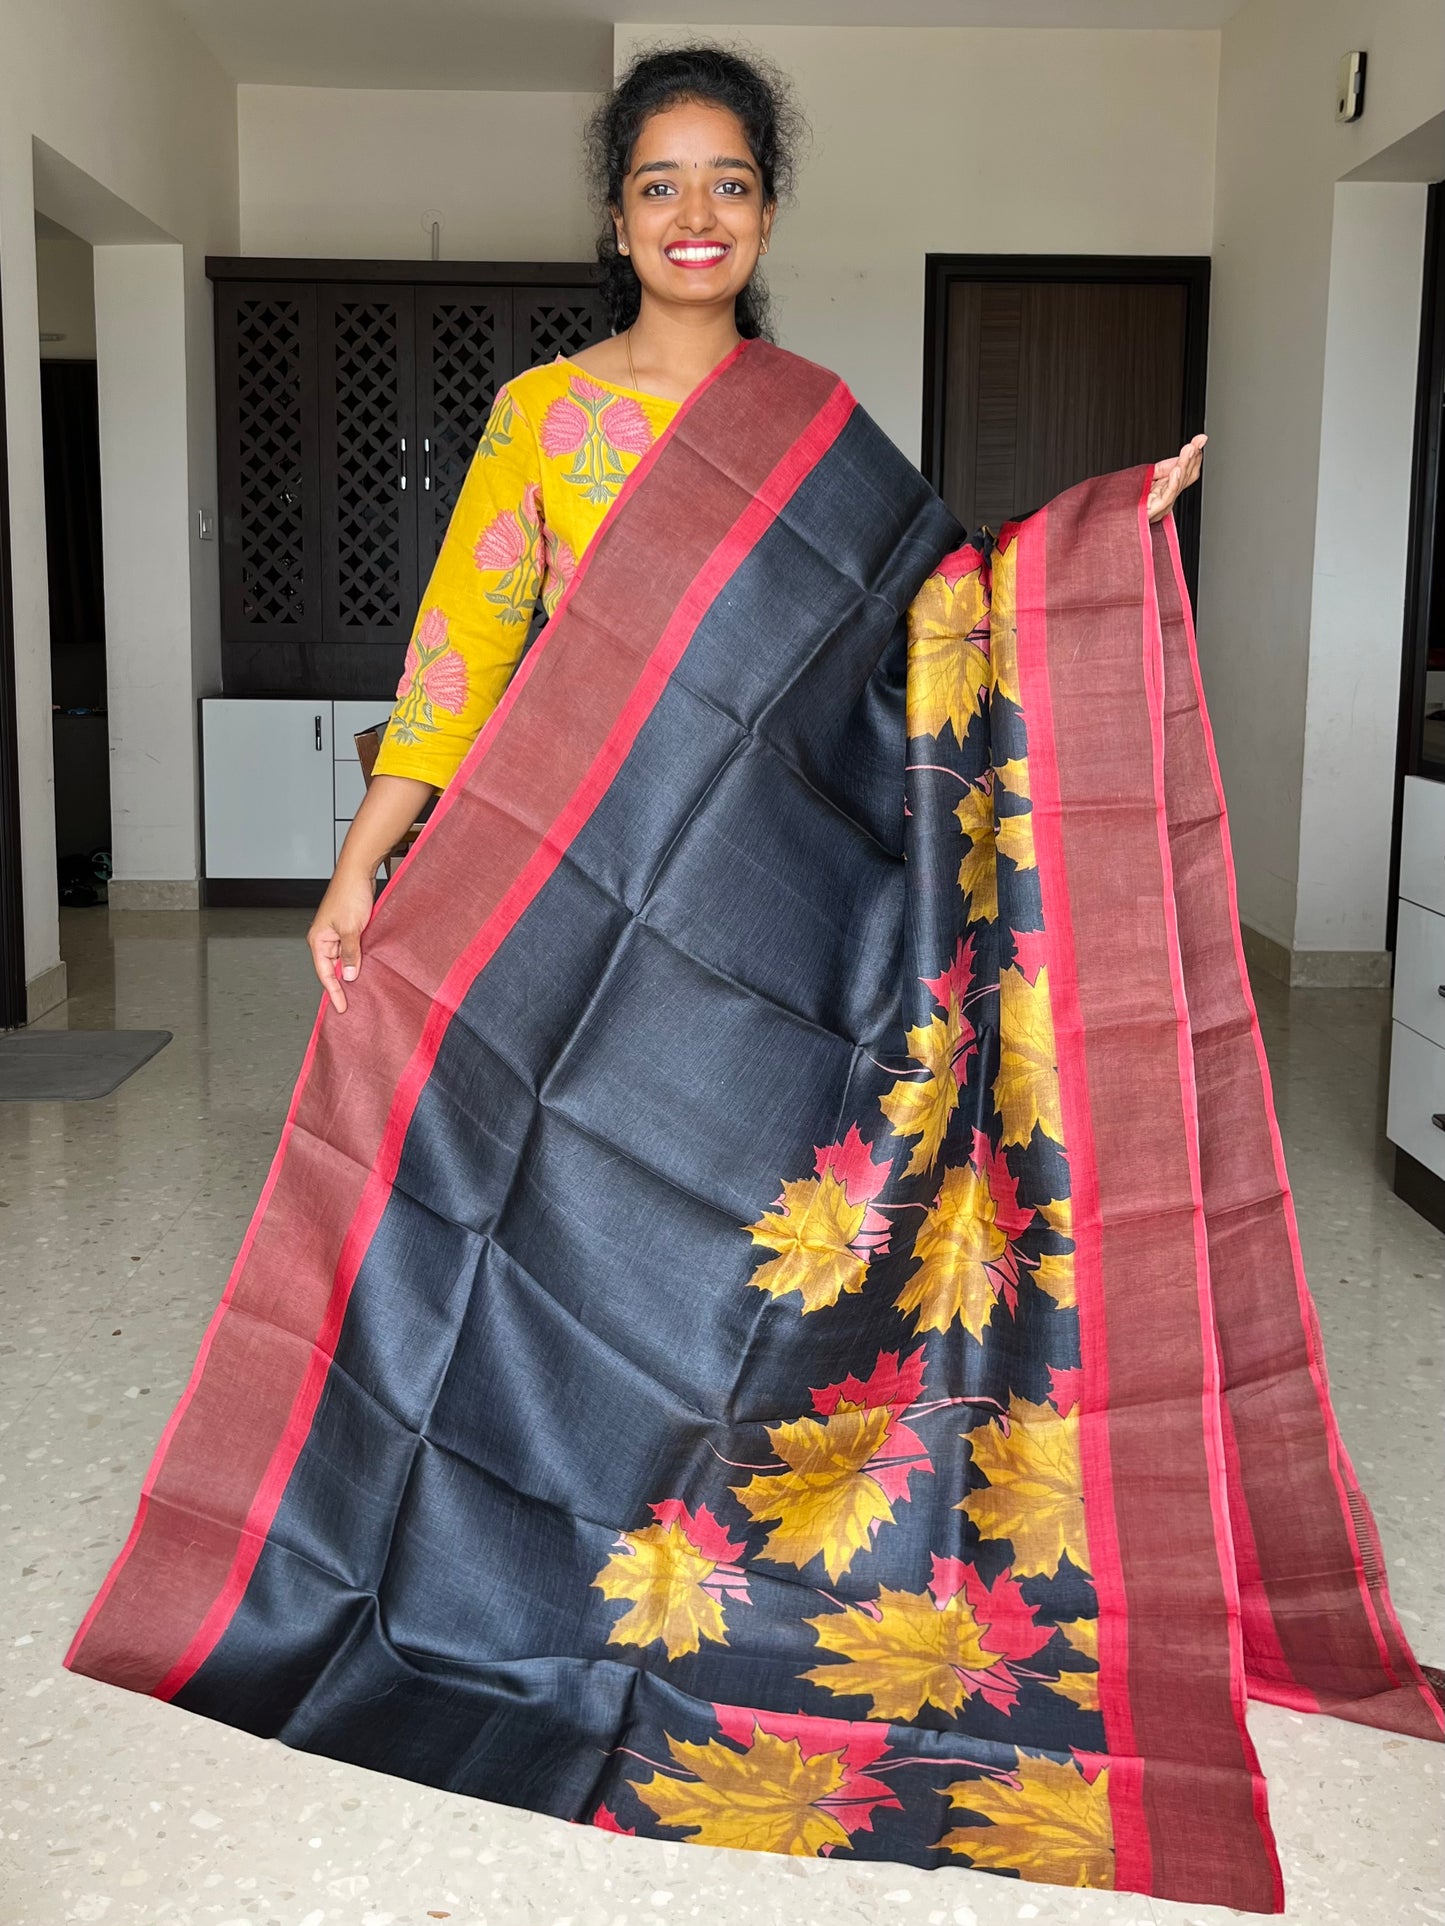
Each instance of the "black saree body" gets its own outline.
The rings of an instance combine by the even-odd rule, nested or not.
[[[322,1004],[265,1189],[143,1489],[134,1527],[66,1656],[72,1669],[330,1757],[578,1823],[703,1844],[958,1868],[1277,1911],[1280,1879],[1243,1710],[1247,1693],[1434,1737],[1440,1718],[1392,1612],[1373,1528],[1333,1421],[1239,937],[1228,836],[1172,526],[1147,524],[1142,468],[1084,484],[980,547],[827,369],[754,341],[715,370],[633,472],[551,619],[376,907],[345,1016]]]

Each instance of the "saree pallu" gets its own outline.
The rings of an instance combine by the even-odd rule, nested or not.
[[[1262,1780],[1244,1723],[1246,1694],[1437,1738],[1440,1714],[1392,1612],[1375,1532],[1333,1419],[1240,940],[1224,811],[1172,521],[1148,524],[1146,468],[1093,479],[978,544],[826,369],[754,342],[715,369],[629,479],[566,595],[374,910],[346,1015],[322,1005],[268,1179],[192,1375],[145,1480],[134,1528],[66,1656],[72,1669],[337,1759],[614,1831],[761,1850],[964,1868],[1270,1911],[1282,1903]]]

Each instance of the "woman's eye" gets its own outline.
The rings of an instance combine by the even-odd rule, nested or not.
[[[719,184],[721,188],[731,192],[735,189],[737,195],[745,196],[748,190],[745,183],[737,180],[729,180]]]

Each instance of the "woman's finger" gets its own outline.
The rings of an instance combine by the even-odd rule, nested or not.
[[[344,931],[340,938],[340,954],[343,978],[348,981],[353,980],[359,972],[361,964],[361,950],[359,936],[359,931]]]
[[[332,1004],[340,1012],[345,1012],[347,1005],[345,995],[337,978],[333,959],[318,947],[312,951],[316,974]]]

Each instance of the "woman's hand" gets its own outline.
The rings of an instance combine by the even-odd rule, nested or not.
[[[374,883],[359,870],[338,866],[306,937],[318,978],[338,1013],[347,1010],[347,1000],[340,981],[353,981],[361,966],[360,936],[370,919],[374,905]]]
[[[360,934],[369,922],[375,902],[375,877],[384,859],[416,820],[435,788],[427,780],[374,773],[339,852],[334,874],[306,937],[317,976],[338,1013],[348,1008],[342,982],[354,980],[361,967]]]
[[[1208,437],[1200,433],[1182,448],[1179,455],[1157,463],[1148,497],[1148,518],[1151,523],[1162,519],[1182,491],[1198,479],[1201,471],[1203,450]]]

